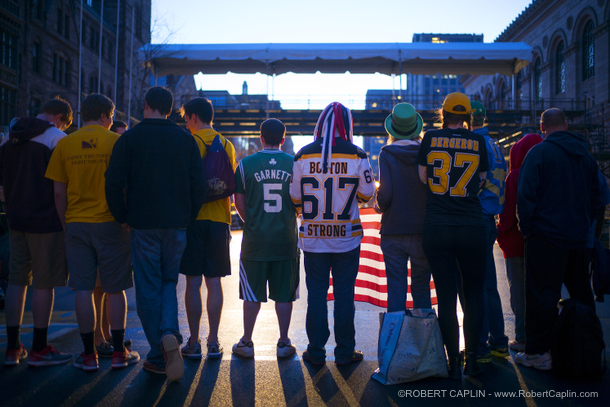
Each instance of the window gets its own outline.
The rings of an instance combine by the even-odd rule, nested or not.
[[[0,85],[0,126],[8,126],[12,118],[16,116],[16,90]]]
[[[114,49],[112,41],[108,40],[108,48],[107,46],[108,52],[107,59],[109,63],[113,63],[114,61]]]
[[[542,98],[542,89],[541,66],[541,58],[537,58],[534,65],[534,70],[535,92],[535,100],[539,102]]]
[[[71,83],[70,76],[71,65],[68,59],[64,55],[59,53],[54,53],[53,76],[53,81],[63,86],[70,87]]]
[[[142,40],[142,22],[140,6],[136,5],[134,10],[135,14],[135,35],[138,39]]]
[[[110,85],[107,85],[106,92],[106,96],[111,99],[112,99],[112,93],[113,91]]]
[[[587,22],[583,31],[582,46],[582,77],[583,81],[591,78],[594,76],[595,60],[595,48],[593,34],[593,21],[591,20]]]
[[[39,19],[43,18],[42,17],[42,9],[44,0],[32,0],[32,6],[31,8],[32,18]]]
[[[32,54],[32,68],[34,72],[39,73],[41,72],[41,45],[39,41],[35,41],[33,45]]]
[[[0,28],[0,64],[11,68],[16,70],[18,65],[18,60],[17,45],[18,37],[11,33]]]
[[[64,14],[64,36],[66,39],[70,39],[69,20],[69,16],[66,12],[66,14]]]
[[[91,76],[89,80],[89,94],[93,93],[97,93],[98,85],[98,78],[95,76]]]
[[[80,90],[82,94],[86,93],[85,88],[85,78],[86,78],[84,70],[81,70],[80,85],[81,89]]]
[[[89,48],[93,50],[97,50],[99,47],[99,34],[95,28],[91,27],[90,26],[89,46]]]
[[[564,48],[564,43],[562,40],[558,45],[555,54],[555,90],[557,94],[565,92],[566,88],[566,65],[564,56],[563,52]]]
[[[58,8],[57,21],[57,31],[59,34],[63,34],[64,30],[64,17],[61,7],[59,10]]]

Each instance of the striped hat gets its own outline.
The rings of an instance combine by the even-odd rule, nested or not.
[[[333,102],[326,107],[320,115],[314,130],[314,139],[323,138],[322,148],[323,168],[325,174],[332,157],[332,146],[335,145],[335,137],[339,137],[352,143],[353,141],[353,122],[351,112],[349,109],[338,102]]]

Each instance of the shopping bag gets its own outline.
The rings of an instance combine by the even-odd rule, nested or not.
[[[447,363],[442,338],[435,311],[431,309],[416,309],[404,312],[380,313],[380,330],[378,346],[378,360],[379,366],[373,374],[372,378],[386,385],[404,383],[414,381],[429,377],[448,377]]]

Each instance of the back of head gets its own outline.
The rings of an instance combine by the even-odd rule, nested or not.
[[[541,116],[541,123],[544,127],[546,133],[551,133],[557,131],[563,131],[566,127],[566,121],[564,112],[560,109],[556,108],[550,108],[543,112]]]
[[[173,104],[173,96],[170,90],[166,88],[158,86],[150,88],[145,97],[145,101],[148,106],[151,110],[156,111],[164,116],[168,116],[171,112]]]
[[[461,125],[465,124],[469,128],[471,120],[471,114],[473,111],[470,101],[466,95],[460,92],[455,92],[447,95],[443,103],[442,110],[442,120],[443,128],[446,128],[451,125]]]
[[[260,132],[263,139],[266,144],[270,146],[275,146],[280,145],[285,135],[286,127],[280,120],[272,118],[273,119],[268,119],[263,122],[260,127]]]
[[[319,117],[314,130],[314,139],[323,138],[326,140],[331,140],[331,143],[334,144],[333,137],[339,137],[350,142],[353,140],[353,124],[351,112],[348,108],[338,102],[333,102],[326,107],[322,112]]]
[[[109,131],[118,132],[116,131],[122,128],[127,129],[127,124],[124,122],[119,120],[115,120],[112,125]]]
[[[52,116],[61,115],[60,120],[62,122],[68,127],[72,124],[73,118],[73,112],[71,107],[69,103],[65,100],[59,97],[57,97],[48,101],[43,105],[41,109],[41,113],[47,114]]]
[[[103,114],[108,118],[112,117],[114,113],[114,104],[107,96],[100,94],[89,94],[83,101],[81,105],[81,114],[84,122],[96,121],[101,119]]]
[[[183,105],[180,110],[181,115],[184,117],[185,115],[189,117],[194,114],[198,117],[200,121],[209,125],[212,125],[213,120],[214,116],[214,111],[212,103],[210,100],[204,97],[198,97],[192,99],[184,104]]]
[[[486,108],[481,102],[477,101],[471,101],[471,108],[474,110],[472,114],[472,127],[483,127],[485,123],[486,117]]]

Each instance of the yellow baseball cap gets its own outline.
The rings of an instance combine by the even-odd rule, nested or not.
[[[464,115],[473,113],[475,109],[472,109],[471,106],[470,101],[466,95],[460,92],[455,92],[447,95],[443,103],[443,110],[455,114],[460,114]]]

